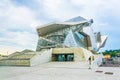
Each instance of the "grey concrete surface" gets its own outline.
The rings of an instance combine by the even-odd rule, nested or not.
[[[41,65],[30,67],[22,67],[0,66],[0,80],[120,80],[120,75],[119,77],[120,71],[120,67],[99,67],[91,69],[88,69],[88,63],[86,62],[48,62],[50,63],[46,63]],[[111,72],[115,73],[113,75],[105,74],[104,73],[106,72]],[[104,72],[101,73],[95,72],[97,71],[95,70],[100,70]]]

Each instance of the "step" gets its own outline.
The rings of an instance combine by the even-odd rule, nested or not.
[[[0,66],[30,66],[30,60],[0,60]]]

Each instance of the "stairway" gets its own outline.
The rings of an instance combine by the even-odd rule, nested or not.
[[[30,59],[34,56],[36,55],[34,54],[16,54],[12,55],[14,54],[10,55],[9,54],[8,58],[2,59],[0,61],[0,66],[30,66]]]
[[[33,66],[41,64],[48,62],[52,61],[51,60],[52,53],[52,49],[47,49],[49,50],[44,50],[37,52],[29,52],[25,53],[21,52],[17,52],[10,55],[6,58],[2,59],[0,59],[0,66]]]

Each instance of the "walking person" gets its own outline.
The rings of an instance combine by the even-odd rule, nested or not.
[[[89,69],[91,69],[91,55],[88,60],[89,60]]]

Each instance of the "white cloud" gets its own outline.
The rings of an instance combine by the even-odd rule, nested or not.
[[[100,20],[98,19],[101,18],[107,15],[107,14],[111,14],[115,16],[117,15],[115,14],[119,15],[120,11],[120,9],[119,0],[68,0],[70,1],[66,0],[55,0],[57,1],[51,0],[44,0],[43,3],[43,8],[45,11],[45,13],[49,16],[47,17],[55,18],[61,20],[63,20],[67,18],[67,19],[72,17],[77,16],[79,15],[89,19],[92,18],[96,20]]]
[[[27,48],[30,49],[35,50],[37,43],[38,38],[37,40],[37,34],[34,34],[26,31],[20,32],[12,32],[3,30],[2,34],[3,32],[3,34],[6,33],[5,36],[1,37],[0,38],[0,43],[1,45],[0,46],[4,45],[4,46],[8,47],[7,46],[10,48],[8,51],[7,49],[9,48],[6,48],[4,50],[6,49],[7,51],[11,52],[11,51],[9,50],[12,50],[12,51],[13,53],[13,51],[14,50],[15,51],[21,49],[22,49],[22,50]],[[11,49],[14,48],[15,47],[17,49]],[[0,47],[0,48],[1,48],[4,49],[2,48],[4,47]],[[11,46],[11,48],[9,47]]]
[[[71,1],[63,0],[55,0],[57,1],[51,0],[44,0],[43,5],[44,9],[46,13],[49,17],[54,18],[61,20],[68,19],[76,16],[80,16],[79,15],[89,19],[90,18],[94,18],[98,17],[96,16],[97,14],[97,10],[96,6],[98,7],[97,5],[88,0],[83,0],[85,1],[81,0],[69,0]]]
[[[24,50],[20,47],[11,46],[5,45],[0,45],[0,54],[8,55],[16,51],[21,51]]]
[[[119,38],[114,35],[117,35],[118,37],[119,31],[119,26],[120,25],[118,21],[120,20],[120,4],[119,6],[120,1],[118,0],[54,0],[56,1],[52,0],[44,0],[43,5],[45,12],[46,13],[48,17],[55,18],[59,20],[65,20],[79,15],[87,19],[93,18],[94,22],[94,24],[92,25],[95,30],[96,31],[100,31],[100,32],[105,34],[109,36],[107,37],[112,40],[113,36],[115,36],[114,39],[118,41],[114,42],[112,43],[117,45],[116,42],[120,43],[119,42],[117,38]],[[107,46],[111,46],[111,47],[114,45],[110,44],[105,45]],[[115,25],[115,23],[119,24],[118,25]],[[110,49],[107,47],[106,47],[106,48]],[[116,20],[117,22],[115,22]]]
[[[37,25],[41,24],[40,20],[36,19],[36,16],[34,12],[30,9],[25,6],[18,6],[14,5],[11,1],[7,0],[4,0],[0,1],[0,29],[1,27],[0,32],[0,49],[1,49],[0,51],[4,53],[4,52],[8,51],[9,53],[19,50],[27,48],[29,49],[33,49],[35,50],[37,43],[37,36],[35,28]]]
[[[40,21],[36,19],[36,17],[32,10],[31,10],[28,8],[24,6],[17,6],[12,3],[9,1],[3,1],[3,3],[0,3],[4,5],[0,5],[0,7],[2,7],[0,10],[1,14],[0,12],[0,18],[2,18],[2,23],[1,23],[4,27],[11,28],[18,28],[21,27],[19,28],[23,27],[21,28],[31,27],[31,25],[35,27],[37,25],[35,24],[40,24]],[[33,25],[34,24],[36,25]],[[13,27],[10,27],[11,26]]]
[[[67,0],[55,0],[57,1],[53,0],[44,0],[43,3],[43,8],[45,12],[48,17],[56,20],[62,20],[71,18],[77,16],[74,14],[76,14],[72,6],[72,4],[71,6]]]
[[[35,26],[42,24],[41,21],[42,20],[48,22],[46,21],[53,20],[51,21],[58,20],[66,20],[72,18],[72,17],[81,16],[87,19],[93,18],[94,22],[93,27],[96,31],[99,31],[107,33],[111,36],[110,32],[114,33],[114,31],[116,31],[115,33],[119,33],[119,27],[117,27],[113,25],[108,20],[109,17],[114,17],[114,19],[116,19],[120,20],[120,9],[119,0],[37,0],[34,2],[39,2],[40,5],[38,5],[34,4],[34,8],[29,7],[23,3],[20,3],[25,5],[20,5],[18,6],[13,3],[12,0],[1,0],[0,3],[0,42],[0,48],[2,48],[1,46],[4,46],[10,48],[10,44],[12,46],[11,49],[11,50],[15,50],[14,45],[17,45],[16,50],[23,49],[23,47],[26,48],[31,48],[31,50],[34,45],[34,49],[37,43],[37,35],[35,30]],[[113,38],[111,37],[110,37],[111,39]],[[3,41],[5,43],[2,43]],[[31,10],[34,9],[36,10]],[[41,11],[36,11],[39,10]],[[36,8],[38,9],[35,9]]]
[[[37,38],[37,35],[32,33],[27,32],[23,31],[25,32],[10,32],[12,33],[8,32],[10,33],[8,34],[10,39],[9,40],[9,41],[18,45],[18,46],[22,46],[27,48],[27,47],[31,46],[35,46],[37,41],[36,42]]]

